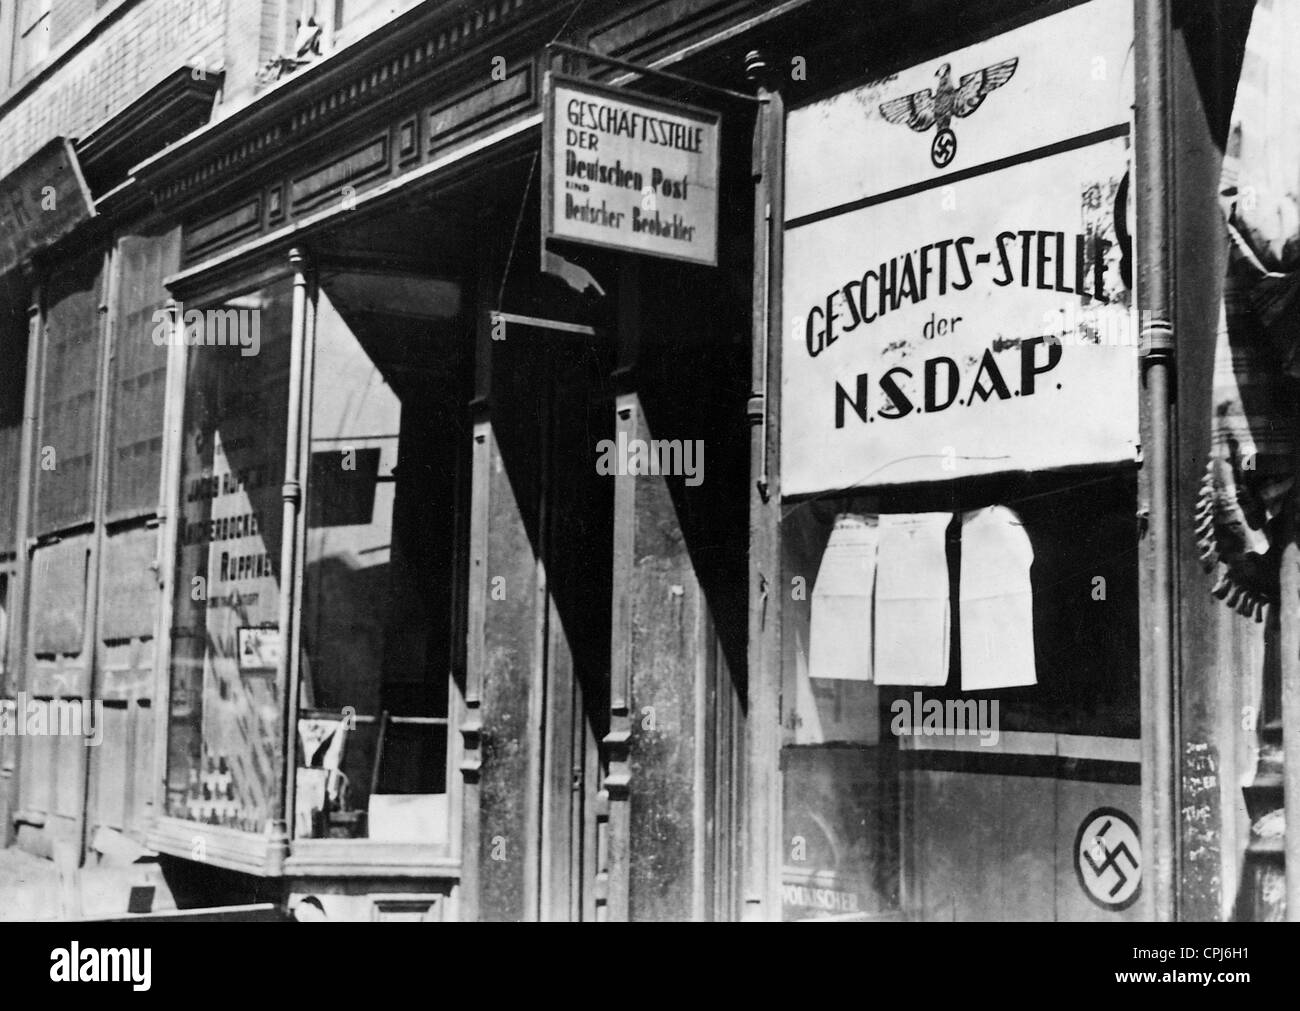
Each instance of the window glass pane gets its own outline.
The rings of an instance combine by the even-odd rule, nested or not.
[[[859,515],[850,502],[812,502],[790,508],[782,531],[784,585],[795,588],[784,605],[783,667],[787,684],[782,766],[784,807],[782,902],[785,919],[852,914],[888,914],[898,909],[898,742],[882,727],[881,690],[868,680],[872,621],[870,569],[858,565],[857,520],[843,521],[829,559],[827,549],[838,518]],[[811,622],[815,593],[817,609],[838,609],[844,620]],[[838,641],[820,642],[810,651],[810,632]],[[848,565],[839,565],[835,554],[844,551]]]
[[[170,816],[260,832],[273,815],[281,767],[280,706],[275,682],[280,591],[281,512],[287,413],[291,286],[287,281],[203,312],[186,308],[186,326],[202,325],[210,339],[224,328],[227,343],[189,347],[188,358],[172,645],[167,811]],[[231,343],[232,327],[241,339]]]
[[[783,525],[784,585],[793,589],[783,608],[783,909],[788,920],[850,914],[925,919],[1087,919],[1091,907],[1073,881],[1073,834],[1091,809],[1117,807],[1137,819],[1138,654],[1136,483],[1131,471],[996,477],[976,487],[914,488],[788,504]],[[930,543],[899,558],[891,540],[901,521],[931,528]],[[975,513],[1003,503],[1011,537],[974,525]],[[984,607],[979,585],[1004,591],[1019,579],[1024,595]],[[1017,662],[1015,643],[1028,644]]]
[[[456,440],[438,420],[456,402],[454,368],[441,375],[426,323],[341,310],[322,289],[318,301],[305,556],[296,830],[298,837],[361,838],[430,843],[445,841],[447,813],[446,764]]]
[[[41,64],[50,53],[52,24],[51,11],[51,0],[19,0],[16,12],[16,23],[14,37],[14,64],[10,83],[16,82]]]
[[[316,0],[317,10],[321,10],[327,2],[333,5],[335,31],[341,33],[344,41],[348,41],[374,28],[413,6],[419,0]],[[321,20],[321,14],[317,13],[317,21]]]

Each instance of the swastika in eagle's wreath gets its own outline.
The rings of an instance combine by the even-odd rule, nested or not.
[[[953,118],[966,118],[978,109],[987,95],[1011,79],[1019,62],[1017,58],[1010,58],[962,76],[957,86],[952,85],[950,63],[943,63],[936,72],[937,84],[935,88],[922,90],[883,103],[878,107],[881,114],[888,122],[909,126],[913,131],[925,133],[933,126],[938,130],[931,146],[931,159],[936,168],[945,168],[956,157],[957,139],[950,126]]]
[[[1074,861],[1077,877],[1086,894],[1100,907],[1113,911],[1121,911],[1134,903],[1140,894],[1141,876],[1141,845],[1136,824],[1127,814],[1115,808],[1103,807],[1093,811],[1083,819],[1075,841]]]

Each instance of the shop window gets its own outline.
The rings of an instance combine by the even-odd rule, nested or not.
[[[418,4],[422,0],[279,0],[263,6],[263,39],[265,54],[270,56],[257,72],[258,85],[264,87],[300,69],[332,51],[352,43]],[[266,39],[271,41],[271,48],[266,50]]]
[[[298,838],[365,838],[387,842],[440,843],[447,842],[448,691],[453,649],[454,534],[460,445],[455,355],[445,355],[424,324],[388,317],[378,326],[373,317],[339,311],[325,289],[318,298],[307,499],[295,833]]]
[[[1089,803],[1097,778],[1119,784],[1110,791],[1133,791],[1139,730],[1136,487],[1132,472],[1001,477],[958,489],[907,489],[786,504],[782,532],[785,597],[783,605],[783,909],[787,920],[836,916],[936,918],[1052,918],[1057,912],[1057,834],[1073,832],[1074,804]],[[961,878],[967,865],[980,866],[991,885]]]
[[[281,702],[276,685],[279,632],[282,482],[284,478],[292,288],[287,280],[262,290],[186,316],[187,323],[202,321],[215,342],[188,348],[173,613],[166,812],[173,817],[256,832],[264,831],[279,791]],[[241,340],[215,344],[218,319],[228,335],[234,326]]]
[[[88,27],[110,0],[15,0],[0,5],[0,26],[5,30],[2,36],[8,38],[7,32],[12,29],[12,42],[8,53],[0,53],[0,70],[8,61],[9,73],[0,80],[0,85],[14,86],[48,62],[52,53],[80,31]]]
[[[416,0],[329,0],[333,7],[333,29],[336,46],[349,44],[415,5]]]

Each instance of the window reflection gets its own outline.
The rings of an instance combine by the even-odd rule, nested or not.
[[[288,281],[212,309],[186,311],[187,337],[199,327],[209,336],[208,319],[260,328],[256,354],[247,354],[252,342],[203,343],[188,348],[173,616],[167,810],[172,817],[255,832],[264,831],[278,792],[280,706],[275,682],[279,648],[281,489],[284,473],[291,291]]]

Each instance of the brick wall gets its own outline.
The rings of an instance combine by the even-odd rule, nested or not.
[[[215,70],[221,67],[227,0],[137,0],[94,35],[89,41],[0,113],[0,177],[4,176],[53,136],[82,137],[184,63]],[[256,4],[257,0],[229,0],[232,5]]]

